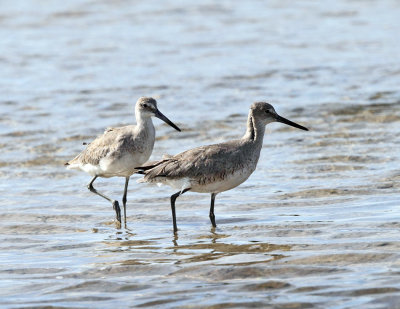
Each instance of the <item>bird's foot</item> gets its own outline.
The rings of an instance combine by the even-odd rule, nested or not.
[[[116,213],[116,218],[119,223],[121,223],[121,212],[120,207],[118,201],[113,201],[112,206],[113,204],[113,208]]]

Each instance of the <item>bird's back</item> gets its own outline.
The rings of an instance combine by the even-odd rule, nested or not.
[[[103,134],[99,136],[94,140],[78,155],[67,163],[69,165],[83,164],[87,164],[98,165],[101,159],[111,154],[115,155],[122,150],[124,142],[125,145],[134,126],[127,126],[125,127],[111,128],[107,128]]]
[[[104,133],[98,137],[92,142],[77,156],[66,164],[71,169],[82,169],[91,174],[107,177],[116,176],[129,176],[135,171],[134,167],[146,162],[151,154],[154,143],[154,137],[148,136],[142,132],[137,130],[135,125],[106,129]]]
[[[242,140],[234,140],[228,142],[198,147],[181,153],[169,158],[160,161],[156,163],[151,167],[144,167],[144,182],[164,182],[168,180],[188,179],[197,185],[204,185],[225,180],[239,172],[245,171],[247,178],[254,170],[257,164],[259,155],[259,151],[254,151],[254,143]]]

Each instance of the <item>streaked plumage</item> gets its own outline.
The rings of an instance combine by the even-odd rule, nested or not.
[[[171,196],[171,206],[173,215],[174,231],[177,231],[175,216],[175,201],[177,197],[187,191],[191,191],[203,193],[211,193],[210,220],[215,227],[215,218],[213,209],[215,196],[219,193],[229,190],[243,183],[253,172],[256,168],[262,146],[265,129],[266,124],[276,121],[281,122],[304,130],[308,129],[279,116],[270,104],[263,102],[258,102],[251,105],[247,123],[247,130],[244,136],[240,139],[212,145],[198,147],[147,165],[138,168],[145,176],[139,182],[159,183],[168,185],[180,191]]]

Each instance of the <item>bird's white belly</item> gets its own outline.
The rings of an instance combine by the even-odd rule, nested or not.
[[[226,191],[236,187],[242,183],[247,180],[252,173],[254,169],[243,169],[237,171],[234,173],[226,176],[225,179],[211,181],[203,184],[201,184],[197,181],[195,179],[191,179],[187,177],[183,178],[176,179],[172,179],[159,177],[157,180],[159,184],[165,184],[170,186],[178,190],[183,190],[191,187],[190,191],[202,193],[217,193]]]
[[[215,181],[203,184],[196,184],[196,182],[192,182],[192,186],[191,191],[203,193],[217,193],[226,191],[234,188],[238,186],[248,179],[251,174],[252,174],[253,170],[243,169],[244,170],[239,170],[232,174],[228,175],[222,180],[215,180]]]
[[[150,154],[146,153],[135,153],[133,154],[127,154],[117,159],[111,158],[106,157],[100,160],[98,167],[99,167],[98,176],[107,177],[119,176],[122,177],[128,177],[135,173],[136,171],[135,167],[141,166],[143,164],[150,158]]]

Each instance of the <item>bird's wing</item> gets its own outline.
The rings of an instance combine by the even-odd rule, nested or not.
[[[104,130],[104,134],[105,133],[113,131],[123,130],[131,126],[123,126],[119,127],[108,127]]]
[[[106,129],[104,133],[96,138],[96,139],[87,145],[86,149],[82,151],[79,155],[67,163],[67,165],[78,164],[87,164],[98,165],[101,159],[107,156],[119,151],[124,141],[124,135],[127,127],[120,127],[118,128],[110,128]]]
[[[142,170],[145,175],[145,180],[151,181],[157,177],[180,178],[186,177],[195,178],[214,177],[219,174],[222,179],[227,174],[231,173],[245,163],[241,157],[242,153],[239,149],[239,145],[235,143],[238,147],[232,147],[232,143],[237,142],[236,140],[231,142],[199,147],[183,152],[167,159],[162,160],[155,163],[151,166],[145,167]]]

